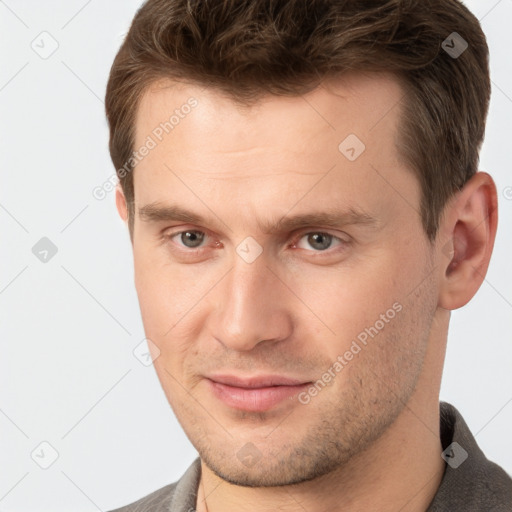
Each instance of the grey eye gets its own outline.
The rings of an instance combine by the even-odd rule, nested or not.
[[[184,246],[190,248],[196,248],[200,245],[204,238],[204,233],[197,231],[183,231],[180,235],[180,239]]]
[[[311,233],[306,235],[308,244],[312,247],[319,250],[323,250],[328,249],[331,245],[334,237],[332,235],[325,233]]]

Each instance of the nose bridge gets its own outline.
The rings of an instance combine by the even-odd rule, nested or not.
[[[261,341],[268,340],[278,340],[290,335],[291,321],[280,298],[279,284],[277,278],[267,267],[266,259],[261,255],[249,263],[242,257],[235,255],[232,268],[224,280],[222,286],[219,290],[219,312],[215,326],[214,336],[226,346],[238,350],[250,350]]]

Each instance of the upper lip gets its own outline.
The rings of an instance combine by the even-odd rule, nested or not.
[[[213,375],[206,378],[215,382],[236,387],[245,388],[260,388],[274,386],[282,386],[286,385],[290,386],[295,385],[299,385],[309,383],[309,381],[286,377],[279,375],[264,375],[249,377],[239,377],[232,375]]]

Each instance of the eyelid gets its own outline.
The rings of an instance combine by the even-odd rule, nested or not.
[[[333,237],[342,241],[349,241],[341,239],[342,234],[335,235],[330,228],[307,228],[303,228],[295,233],[293,236],[293,239],[299,239],[307,234],[325,234]],[[347,238],[349,238],[347,234],[343,233]]]

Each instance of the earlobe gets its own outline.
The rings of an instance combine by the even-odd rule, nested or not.
[[[125,223],[127,222],[128,216],[126,200],[120,184],[119,183],[116,187],[115,195],[116,203],[117,210],[120,216]]]
[[[462,307],[475,295],[485,278],[493,248],[497,226],[497,196],[496,187],[490,175],[482,172],[477,172],[451,202],[447,206],[440,230],[439,244],[440,277],[441,281],[439,301],[439,306],[445,309],[452,310]]]

